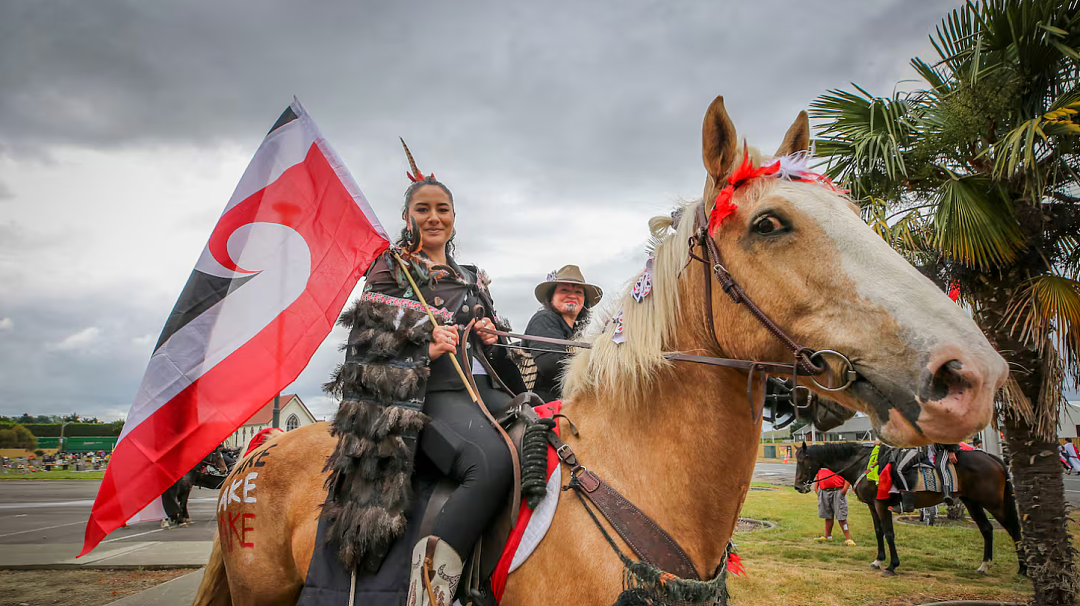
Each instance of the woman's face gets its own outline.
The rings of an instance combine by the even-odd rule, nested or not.
[[[416,221],[422,235],[422,249],[427,250],[442,250],[453,233],[455,218],[454,208],[447,193],[439,187],[434,185],[425,185],[417,190],[413,195],[409,209],[409,217]]]
[[[585,304],[585,299],[584,288],[580,286],[568,284],[557,284],[553,293],[551,303],[553,308],[561,314],[572,314],[576,317]]]

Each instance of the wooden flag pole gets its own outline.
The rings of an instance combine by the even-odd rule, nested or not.
[[[390,251],[401,266],[410,285],[415,293],[428,316],[433,326],[439,326],[437,320],[412,277],[408,266],[396,251]],[[463,382],[471,398],[474,403],[479,403],[479,399],[472,387],[471,383],[466,376],[456,356],[451,354],[451,360],[455,369]]]

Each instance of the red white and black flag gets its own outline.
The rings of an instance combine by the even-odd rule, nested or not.
[[[300,374],[331,329],[358,280],[390,241],[354,180],[296,98],[266,136],[246,170],[213,231],[160,336],[97,495],[85,533],[82,555],[90,551],[107,535],[150,504]]]

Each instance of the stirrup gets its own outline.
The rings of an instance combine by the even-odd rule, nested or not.
[[[453,601],[463,567],[462,559],[453,548],[436,536],[429,536],[420,540],[415,546],[412,554],[408,604],[418,606],[449,606]]]

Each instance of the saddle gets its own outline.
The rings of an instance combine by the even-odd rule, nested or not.
[[[520,484],[507,494],[505,503],[483,534],[464,564],[463,579],[458,588],[458,595],[463,597],[462,604],[467,603],[466,595],[472,598],[483,596],[491,601],[482,603],[495,603],[489,582],[500,560],[514,526],[518,505],[521,501]],[[519,395],[512,400],[499,422],[510,438],[517,452],[520,472],[517,477],[529,478],[530,472],[523,447],[527,428],[537,423],[539,418],[533,407],[545,404],[535,393],[527,392]],[[418,536],[429,536],[439,513],[457,486],[456,482],[444,477],[435,485],[420,522]],[[545,458],[543,471],[547,472]],[[546,439],[544,443],[545,453],[547,444]]]
[[[438,514],[457,485],[437,472],[431,465],[421,462],[414,472],[412,480],[413,502],[406,530],[392,545],[377,572],[352,577],[337,556],[337,545],[327,540],[325,519],[320,519],[317,531],[315,549],[302,592],[297,606],[346,606],[351,603],[363,603],[372,606],[395,606],[404,602],[408,587],[410,556],[414,544],[421,537],[429,535]],[[514,505],[520,502],[522,492],[520,484],[506,495],[505,504],[466,559],[463,578],[456,592],[461,605],[486,606],[496,604],[491,586],[492,572],[496,569],[511,533]],[[518,461],[527,461],[521,477],[529,478],[529,462],[535,462],[535,457],[529,457],[529,440],[525,437],[530,426],[539,424],[533,406],[543,404],[535,394],[525,393],[512,400],[500,422],[506,430],[519,454]],[[546,479],[546,450],[548,443],[544,438],[545,467],[541,472]],[[524,496],[527,501],[530,495],[527,490]],[[355,593],[355,602],[349,599]]]
[[[894,464],[892,468],[893,477],[893,486],[898,490],[905,485],[911,488],[912,492],[927,492],[938,493],[943,492],[943,485],[945,481],[936,465],[931,464],[925,453],[920,450],[917,457],[903,473],[898,469],[898,465],[913,449],[897,449],[893,452],[892,460]],[[954,463],[949,462],[947,468],[952,480],[952,494],[957,495],[962,491]]]
[[[942,484],[944,481],[939,470],[934,466],[927,464],[921,464],[916,467],[917,474],[914,486],[916,492],[934,492],[938,493],[942,492]],[[961,486],[953,463],[948,463],[948,473],[952,476],[953,482],[953,488],[950,492],[955,496],[961,493]]]

